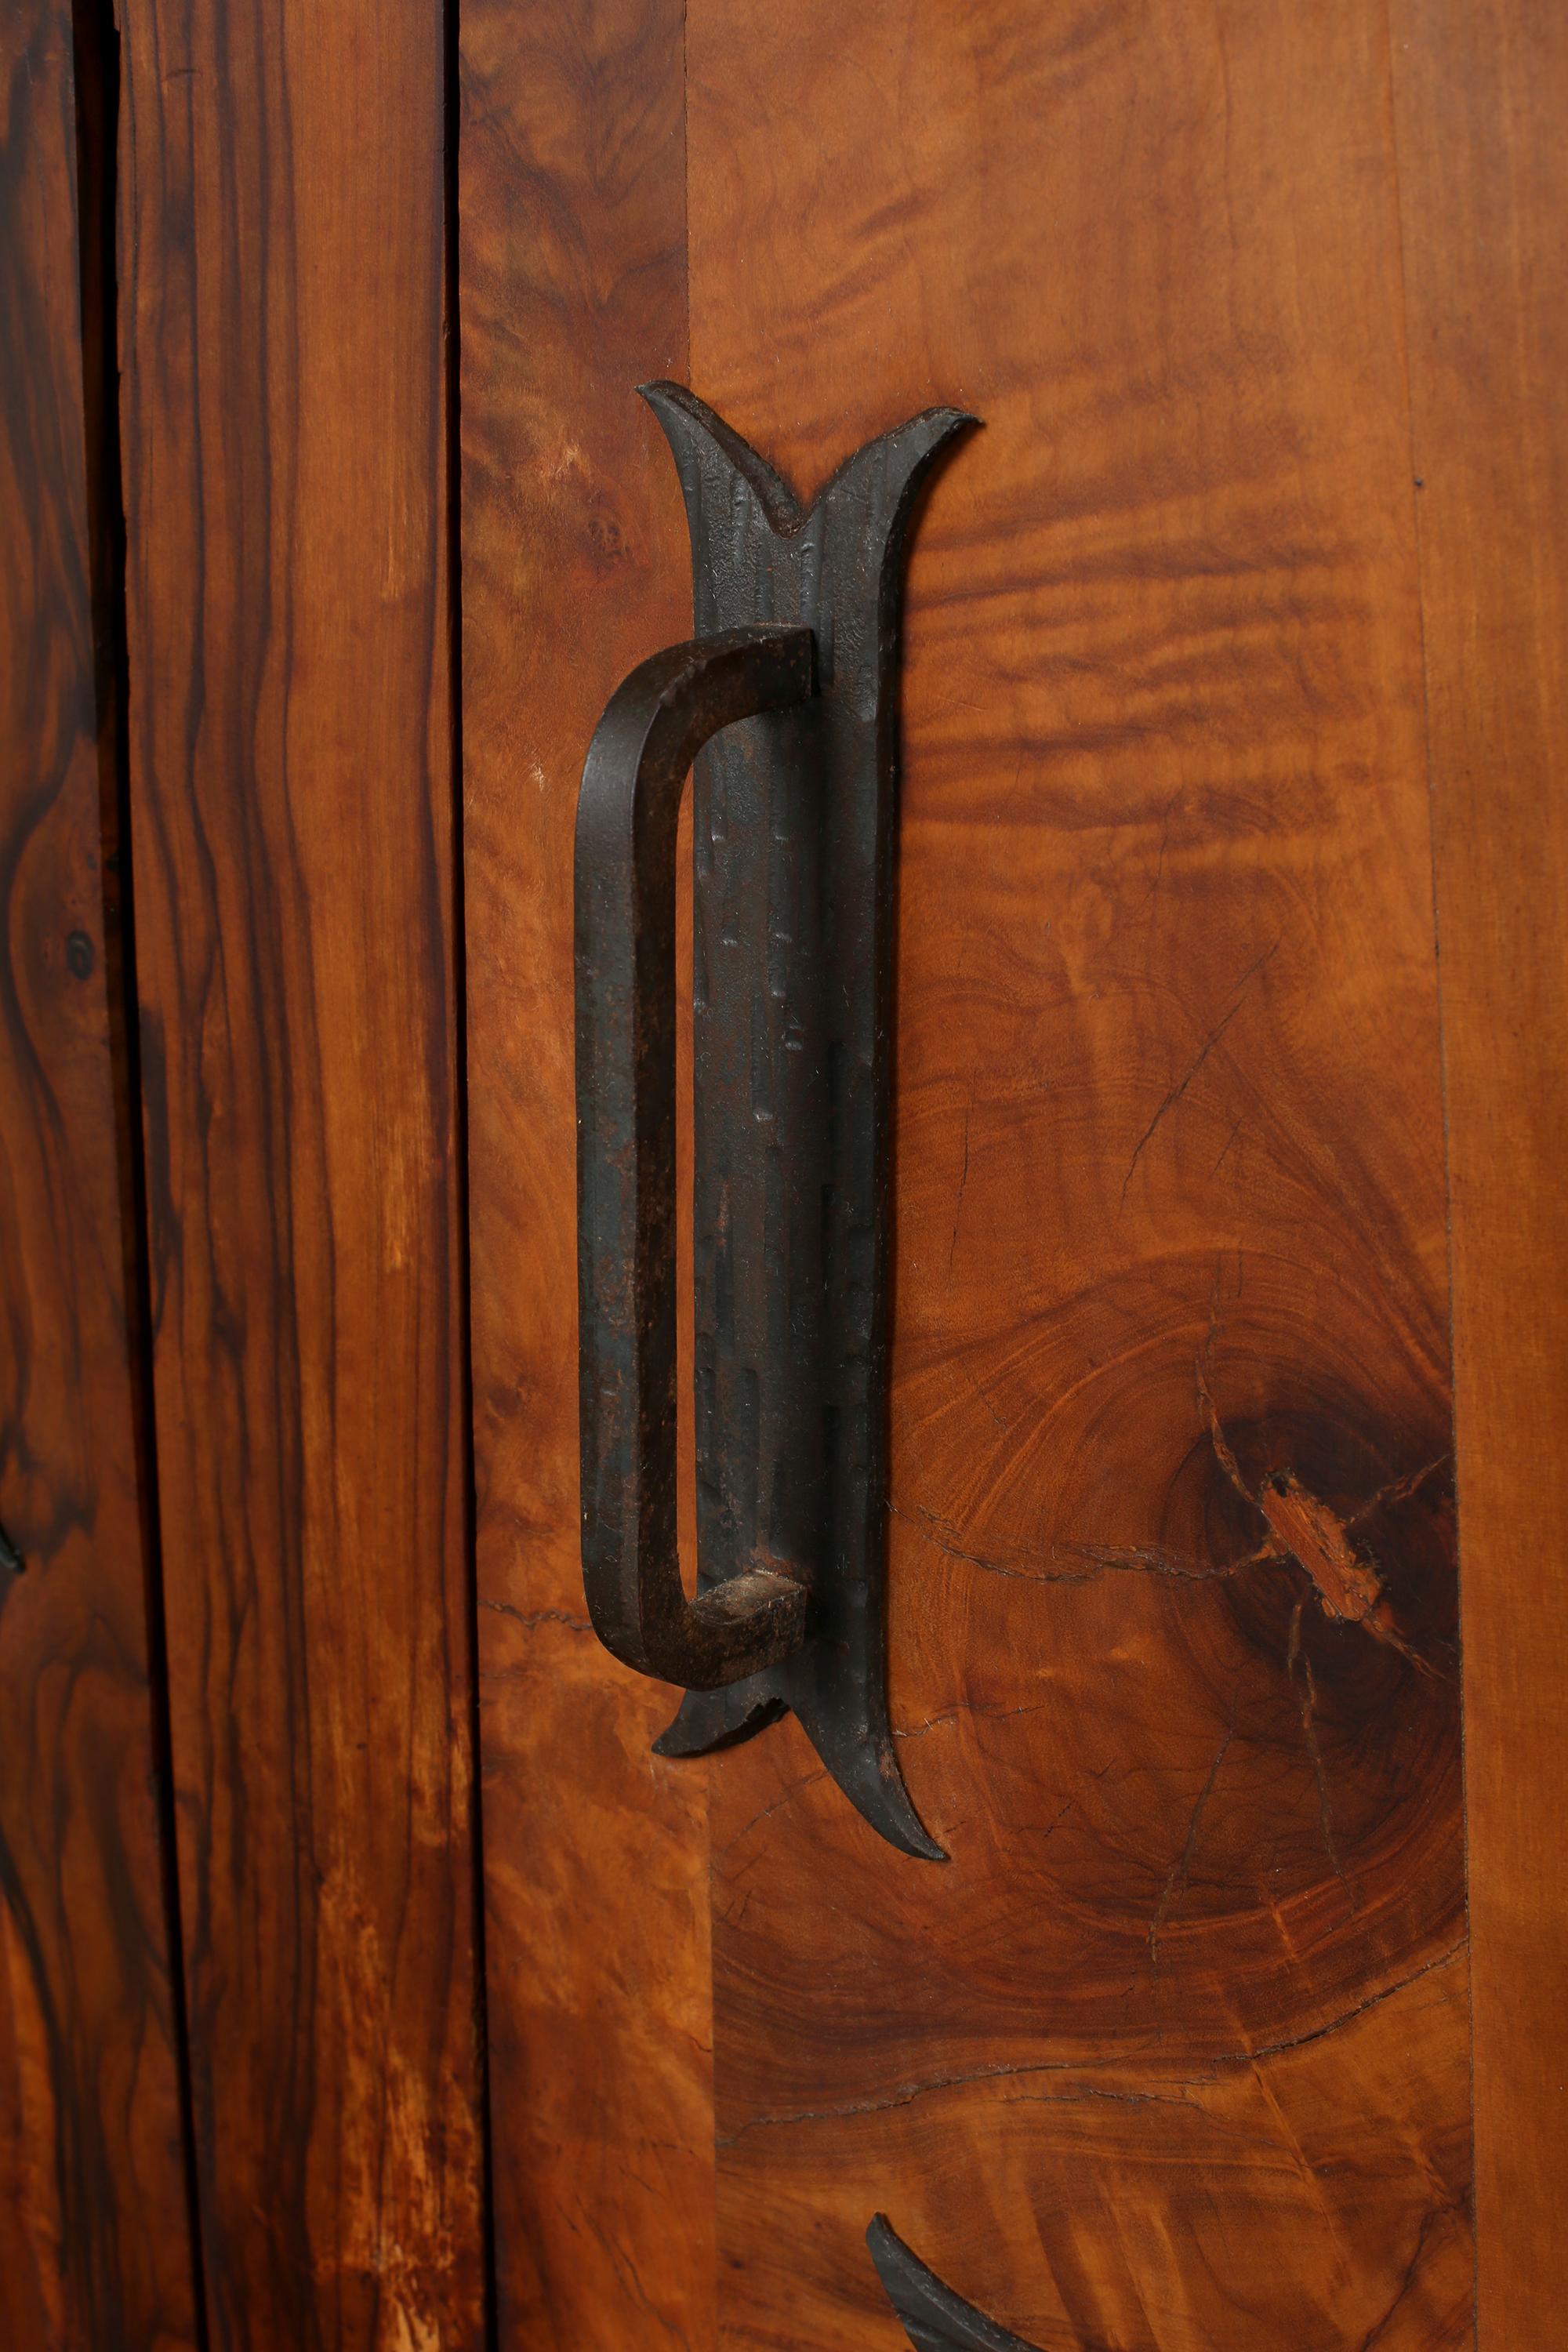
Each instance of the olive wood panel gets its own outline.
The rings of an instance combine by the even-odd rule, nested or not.
[[[121,305],[132,785],[173,1743],[204,2245],[214,2344],[264,2352],[475,2352],[484,2334],[470,1732],[472,1708],[456,1108],[452,738],[445,394],[443,14],[421,0],[125,0]]]

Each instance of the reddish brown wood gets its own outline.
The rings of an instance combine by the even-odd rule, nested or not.
[[[721,1761],[712,1778],[721,2337],[752,2347],[887,2341],[859,2232],[880,2207],[935,2268],[1035,2344],[1244,2352],[1341,2342],[1433,2352],[1469,2331],[1468,2084],[1441,1104],[1396,196],[1382,26],[1349,0],[1309,11],[869,5],[810,37],[771,8],[693,0],[687,24],[691,352],[694,385],[807,489],[858,442],[928,400],[954,400],[985,423],[932,492],[910,576],[900,933],[891,1629],[894,1710],[915,1802],[954,1857],[945,1871],[900,1863],[847,1815],[789,1726]]]
[[[1469,2041],[1444,1160],[1418,560],[1387,28],[1347,0],[1295,12],[884,4],[837,13],[691,0],[683,30],[657,11],[466,16],[465,562],[477,1398],[488,1683],[484,1723],[504,2342],[643,2341],[872,2352],[892,2326],[861,2240],[880,2208],[943,2278],[1046,2352],[1446,2351],[1473,2334]],[[807,493],[858,444],[928,401],[957,401],[986,422],[931,496],[910,577],[900,931],[891,1627],[894,1709],[916,1803],[955,1857],[944,1869],[895,1855],[847,1811],[792,1724],[699,1766],[645,1755],[664,1705],[589,1647],[577,1592],[568,843],[576,773],[599,704],[630,662],[686,627],[679,524],[628,394],[680,341],[679,42],[684,41],[690,381]],[[717,2246],[705,2238],[705,1962],[689,1911],[710,1812]]]
[[[71,11],[45,0],[21,0],[0,33],[0,1522],[24,1564],[0,1575],[0,2338],[23,2352],[179,2352],[197,2341],[165,1906],[155,1799],[141,1456],[135,1426],[123,1245],[129,1224],[117,1013],[118,897],[103,868],[115,819],[112,677],[95,677],[93,572],[114,489],[89,439],[92,383],[84,379],[81,244],[87,240],[89,301],[99,292],[93,190],[104,162],[89,119],[85,221],[79,221],[78,109]],[[106,356],[89,331],[85,379]]]
[[[155,1372],[175,1769],[202,2206],[214,2340],[258,2351],[471,2352],[483,2334],[453,977],[453,821],[443,376],[443,16],[430,0],[393,0],[369,16],[351,0],[132,0],[122,12],[126,92],[121,310],[134,849],[156,1333]]]
[[[1568,1228],[1562,1210],[1568,1137],[1568,806],[1561,777],[1568,729],[1568,326],[1561,289],[1562,225],[1568,204],[1568,20],[1555,8],[1395,0],[1393,57],[1404,217],[1414,461],[1418,490],[1450,1153],[1459,1507],[1463,1559],[1468,1850],[1474,1969],[1479,2352],[1554,2344],[1563,2335],[1563,2215],[1568,2168],[1568,1916],[1562,1836],[1568,1808],[1568,1622],[1555,1500],[1568,1475]]]
[[[637,659],[690,631],[685,526],[667,452],[633,385],[685,370],[680,7],[656,0],[519,11],[505,0],[476,0],[462,12],[463,662],[474,1383],[489,1969],[489,2009],[502,2345],[711,2347],[714,2272],[705,1774],[651,1758],[648,1747],[670,1712],[668,1694],[613,1664],[587,1629],[578,1553],[571,845],[582,757],[603,702]]]

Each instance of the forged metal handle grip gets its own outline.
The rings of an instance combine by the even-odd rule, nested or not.
[[[587,1609],[598,1638],[625,1664],[697,1691],[731,1684],[794,1654],[804,1640],[807,1589],[792,1577],[760,1567],[731,1578],[692,1601],[680,1582],[676,1521],[675,1040],[675,844],[683,779],[701,744],[731,721],[802,703],[815,692],[814,638],[809,627],[756,625],[668,648],[637,667],[613,696],[594,735],[582,776],[575,838],[575,992],[582,1550]]]

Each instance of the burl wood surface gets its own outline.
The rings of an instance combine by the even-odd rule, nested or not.
[[[263,2352],[468,2352],[483,2341],[461,1328],[455,1122],[453,788],[443,370],[443,22],[431,0],[126,0],[121,304],[132,795],[169,1661],[202,2216],[213,2343]]]
[[[1439,2352],[1472,2333],[1469,2063],[1443,1139],[1416,526],[1387,27],[1351,0],[1304,10],[883,1],[845,11],[696,0],[684,17],[625,7],[466,13],[463,214],[467,869],[483,1713],[502,2343],[886,2352],[898,2335],[862,2243],[879,2209],[953,2289],[1046,2352]],[[612,1668],[584,1629],[576,1557],[569,841],[578,767],[602,699],[634,659],[689,627],[679,520],[630,389],[679,348],[682,47],[690,383],[809,495],[849,450],[929,401],[954,401],[985,420],[930,497],[910,583],[900,908],[890,1614],[893,1712],[913,1797],[952,1863],[899,1857],[847,1810],[791,1723],[704,1764],[664,1766],[645,1752],[668,1702]],[[691,1908],[709,1825],[718,2243],[706,2238],[707,1955]]]
[[[944,1870],[900,1861],[848,1814],[790,1725],[720,1761],[711,1777],[721,2341],[729,2347],[887,2345],[859,2234],[880,2208],[942,2277],[1037,2346],[1139,2352],[1436,2352],[1471,2331],[1469,2080],[1442,1128],[1415,521],[1385,28],[1363,7],[871,5],[805,27],[760,0],[693,0],[687,22],[689,339],[695,385],[807,490],[863,438],[928,400],[953,400],[985,421],[931,494],[910,573],[900,904],[890,1609],[892,1710],[916,1806],[954,1857]]]
[[[521,12],[508,0],[471,0],[461,15],[461,249],[465,828],[474,1387],[489,2012],[501,2345],[531,2352],[713,2346],[715,2266],[705,1769],[654,1759],[649,1746],[673,1711],[668,1692],[618,1667],[595,1641],[584,1612],[578,1533],[572,857],[576,792],[584,750],[604,701],[637,660],[691,631],[685,525],[668,453],[634,384],[686,372],[680,8],[670,0],[569,1]]]
[[[89,299],[100,292],[92,155],[79,223],[77,105],[70,10],[49,0],[18,0],[0,24],[0,1519],[8,1545],[0,1570],[0,2339],[10,2352],[185,2352],[196,2340],[163,1884],[158,1843],[141,1488],[123,1249],[128,1220],[112,1006],[120,944],[103,866],[113,839],[113,709],[94,680],[93,537],[113,488],[88,460],[92,385],[85,384],[79,226],[88,238]]]
[[[1562,294],[1562,226],[1568,214],[1568,16],[1553,7],[1396,0],[1393,16],[1425,611],[1451,1177],[1459,1514],[1462,1531],[1469,1879],[1474,1942],[1476,2189],[1479,2352],[1551,2346],[1563,2341],[1568,2133],[1568,1918],[1563,1850],[1568,1799],[1568,1596],[1558,1497],[1568,1479],[1568,319]]]

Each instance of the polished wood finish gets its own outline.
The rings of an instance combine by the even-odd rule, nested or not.
[[[1564,327],[1555,281],[1568,37],[1546,10],[1430,0],[1154,10],[880,0],[839,12],[721,0],[513,16],[490,1],[465,18],[465,516],[474,1229],[502,2340],[873,2350],[891,2327],[862,2239],[880,2208],[945,2282],[1043,2352],[1433,2352],[1545,2347],[1560,2332],[1563,1705],[1552,1502],[1563,1464],[1566,833],[1553,769],[1563,721]],[[901,898],[891,1624],[894,1713],[915,1802],[954,1855],[942,1869],[879,1848],[788,1723],[702,1765],[648,1758],[666,1705],[593,1650],[576,1587],[568,903],[571,796],[594,717],[622,672],[687,625],[679,526],[629,390],[689,345],[689,381],[808,495],[854,446],[926,400],[963,402],[986,422],[928,502],[911,575]],[[1460,1699],[1477,1943],[1473,2094]],[[1449,1209],[1459,1417],[1449,1396]],[[708,1852],[712,1952],[693,1913]]]
[[[1563,1850],[1568,1796],[1568,1616],[1554,1498],[1568,1477],[1568,800],[1562,777],[1568,727],[1568,322],[1562,296],[1562,234],[1568,209],[1568,18],[1553,7],[1394,0],[1394,82],[1404,210],[1414,463],[1418,489],[1450,1159],[1459,1517],[1462,1539],[1468,1854],[1473,1932],[1479,2352],[1516,2352],[1562,2340],[1568,2047],[1568,1883]]]
[[[0,851],[5,942],[0,1008],[0,1523],[22,1566],[0,1565],[0,2341],[20,2352],[183,2352],[197,2339],[148,1662],[146,1474],[134,1412],[132,1320],[122,1249],[130,1221],[115,877],[114,678],[96,676],[92,583],[114,489],[94,427],[106,354],[96,332],[100,274],[96,87],[81,89],[88,163],[79,207],[79,113],[71,10],[50,0],[17,0],[0,36]],[[84,374],[82,241],[89,317]]]
[[[0,856],[8,919],[0,1046],[0,2336],[32,2352],[875,2352],[895,2330],[863,2233],[886,2208],[958,2331],[1058,2352],[1535,2352],[1559,2331],[1568,1713],[1553,1498],[1568,1470],[1563,737],[1568,333],[1556,288],[1568,32],[1543,8],[1319,0],[1309,10],[892,0],[782,13],[767,0],[471,0],[456,94],[443,89],[454,18],[432,2],[123,0],[122,412],[110,409],[102,206],[118,70],[107,9],[21,0],[1,37]],[[581,752],[616,680],[689,624],[683,521],[637,378],[687,376],[809,496],[852,447],[925,402],[963,402],[985,424],[922,506],[910,593],[900,919],[889,1667],[903,1769],[949,1864],[894,1853],[846,1805],[793,1721],[703,1762],[651,1754],[673,1703],[592,1641],[578,1565],[570,860]],[[461,114],[464,876],[456,866],[450,138]],[[485,1770],[493,2217],[486,2203],[474,1725]],[[465,1235],[458,988],[467,990],[472,1231]],[[118,891],[128,799],[139,954]],[[683,1547],[689,1585],[691,1427],[682,1394]]]
[[[681,13],[675,0],[612,0],[590,12],[569,1],[520,14],[509,0],[472,0],[461,16],[461,232],[465,826],[475,1430],[490,2058],[501,2346],[538,2352],[625,2345],[711,2352],[715,2292],[705,1771],[649,1754],[673,1707],[668,1692],[615,1664],[588,1629],[578,1553],[572,836],[582,761],[603,703],[636,661],[691,632],[685,525],[668,453],[633,385],[685,373]]]
[[[1443,1146],[1415,541],[1384,27],[1351,0],[1307,11],[869,5],[816,39],[759,0],[693,0],[687,17],[689,330],[694,385],[806,491],[865,436],[927,401],[959,402],[984,425],[933,489],[911,566],[905,702],[890,1593],[892,1711],[916,1807],[954,1857],[944,1870],[900,1862],[848,1815],[790,1725],[720,1761],[711,1778],[721,2341],[754,2347],[887,2343],[860,2233],[879,2207],[940,2275],[1046,2352],[1099,2345],[1182,2352],[1296,2352],[1331,2343],[1436,2352],[1471,2329],[1468,2049]]]
[[[121,303],[132,801],[169,1664],[201,2204],[214,2344],[264,2352],[470,2352],[483,2341],[481,2223],[453,966],[454,829],[443,340],[443,16],[430,0],[392,0],[371,16],[349,0],[126,0]]]

